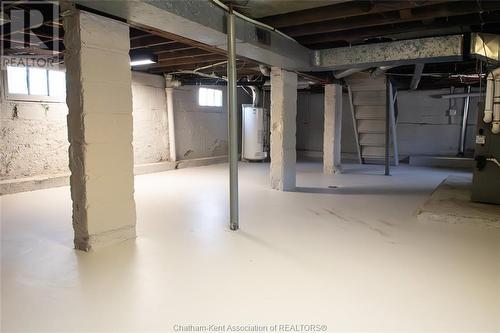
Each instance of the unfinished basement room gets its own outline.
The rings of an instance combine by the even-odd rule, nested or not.
[[[2,0],[0,15],[1,40],[0,93],[0,332],[339,332],[500,333],[500,1],[472,0],[62,0]]]

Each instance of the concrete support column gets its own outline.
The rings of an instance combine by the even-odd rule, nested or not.
[[[170,87],[165,88],[166,94],[167,109],[168,121],[168,126],[169,148],[169,153],[170,161],[176,161],[176,154],[175,131],[174,109],[173,104],[173,92],[174,88]]]
[[[73,202],[73,225],[75,233],[74,243],[76,248],[84,251],[135,237],[136,218],[134,196],[133,160],[132,137],[133,132],[131,78],[129,51],[129,27],[123,23],[79,10],[72,10],[64,16],[65,42],[65,58],[67,81],[68,126],[71,195]]]
[[[297,102],[297,74],[273,67],[271,71],[271,165],[270,169],[271,183],[271,188],[283,191],[292,190],[296,187],[296,124]]]
[[[325,84],[324,117],[324,130],[323,153],[323,167],[324,173],[328,174],[341,173],[341,135],[342,113],[342,86],[337,84]]]

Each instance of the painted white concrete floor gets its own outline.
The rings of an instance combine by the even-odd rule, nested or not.
[[[298,192],[281,193],[268,188],[268,164],[241,164],[241,230],[232,233],[227,226],[227,166],[223,164],[140,176],[136,177],[137,239],[90,253],[76,252],[72,247],[71,202],[68,187],[1,196],[1,316],[2,332],[61,331],[96,332],[152,331],[173,332],[175,324],[325,324],[328,332],[500,332],[500,229],[417,221],[415,212],[440,182],[455,171],[400,166],[390,178],[382,176],[382,166],[347,166],[345,175],[322,176],[320,164],[306,163],[298,166]],[[330,190],[326,186],[340,186]]]

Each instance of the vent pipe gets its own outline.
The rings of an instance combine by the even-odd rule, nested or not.
[[[249,86],[252,92],[252,103],[253,107],[261,107],[262,103],[261,101],[262,91],[260,87],[254,86]]]

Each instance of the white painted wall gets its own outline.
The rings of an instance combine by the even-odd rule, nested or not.
[[[4,90],[2,85],[0,103],[0,180],[14,179],[44,175],[48,176],[64,173],[69,173],[68,162],[68,144],[66,116],[68,112],[66,103],[48,103],[9,101],[4,96]],[[152,163],[167,160],[169,153],[164,83],[163,76],[132,72],[133,109],[134,123],[134,154],[135,164]]]
[[[134,133],[133,143],[135,164],[139,164],[159,162],[168,160],[169,156],[168,125],[165,91],[165,81],[163,76],[147,74],[138,72],[132,72],[133,117]]]
[[[68,145],[66,125],[67,108],[65,103],[47,103],[11,101],[6,99],[0,86],[0,180],[14,179],[44,175],[54,175],[68,172]],[[435,99],[430,96],[450,92],[447,90],[428,91],[399,91],[398,139],[401,155],[455,155],[457,151],[460,126],[460,116],[464,99],[456,99],[457,116],[450,119],[447,115],[449,100]],[[227,114],[225,86],[218,86],[223,92],[223,108],[199,107],[197,99],[198,86],[183,86],[175,90],[174,103],[176,123],[177,154],[179,159],[187,159],[227,155]],[[132,82],[134,126],[134,156],[136,164],[151,163],[167,160],[169,152],[164,83],[162,76],[133,72]],[[301,91],[298,95],[297,122],[297,150],[310,151],[322,154],[324,94]],[[343,94],[342,154],[352,156],[356,151],[352,123],[347,94]],[[474,97],[471,102],[467,141],[467,150],[472,151],[478,99]],[[251,103],[251,97],[238,88],[239,111],[242,103]]]
[[[438,98],[433,98],[434,95],[449,94],[449,89],[444,89],[440,90],[410,91],[402,91],[398,92],[398,100],[399,114],[397,122],[397,130],[400,155],[431,155],[452,156],[456,155],[458,150],[464,98],[452,100],[453,108],[457,110],[457,115],[454,117],[448,117],[447,112],[450,107],[450,100]],[[480,98],[471,98],[470,102],[467,132],[466,150],[471,154],[474,148],[475,127],[477,120],[477,104]],[[455,93],[465,92],[457,88]]]
[[[308,91],[301,91],[298,93],[297,120],[297,150],[317,153],[321,156],[323,149],[324,110],[324,93],[312,93]],[[351,155],[356,154],[356,144],[353,129],[352,119],[348,97],[348,94],[344,93],[342,97],[342,136],[341,140],[342,144],[342,153],[345,155]]]
[[[182,86],[174,90],[174,102],[176,134],[176,152],[178,160],[216,156],[227,155],[227,130],[228,126],[227,121],[227,95],[225,86],[205,86],[209,88],[220,89],[223,91],[223,107],[203,107],[198,105],[198,90],[200,86]],[[240,113],[242,103],[251,103],[251,97],[247,95],[240,89],[238,89],[238,109]]]
[[[397,131],[400,154],[402,157],[412,155],[432,155],[453,156],[457,153],[459,141],[461,117],[463,106],[463,99],[457,99],[454,107],[457,111],[457,115],[451,118],[447,116],[447,112],[450,107],[449,100],[431,97],[434,95],[449,94],[449,89],[441,90],[415,91],[398,91],[398,98],[399,115],[397,122]],[[323,129],[324,93],[299,92],[298,97],[297,122],[297,149],[312,152],[322,153]],[[343,94],[342,149],[342,153],[350,156],[356,152],[352,122],[352,118],[347,94]],[[472,98],[470,103],[466,150],[471,154],[474,148],[474,132],[476,123],[478,98]],[[456,93],[464,91],[457,89]]]
[[[40,175],[52,175],[68,172],[68,140],[66,119],[67,108],[65,103],[49,103],[12,101],[5,98],[3,83],[5,72],[2,71],[0,106],[0,180],[29,177]]]

